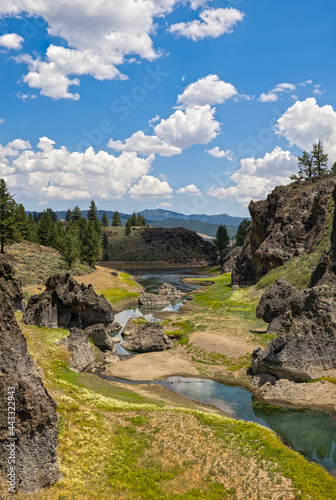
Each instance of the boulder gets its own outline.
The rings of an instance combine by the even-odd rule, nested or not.
[[[268,373],[280,378],[284,378],[294,381],[305,381],[325,376],[336,377],[336,212],[335,210],[330,252],[322,257],[313,274],[307,289],[303,290],[298,290],[290,285],[284,280],[278,280],[263,294],[257,309],[257,316],[269,323],[268,333],[276,333],[276,338],[263,350],[259,347],[254,351],[252,361],[252,369],[255,374]],[[332,193],[336,202],[336,188]]]
[[[122,327],[118,322],[114,320],[111,324],[107,325],[106,328],[107,333],[109,333],[117,331],[121,329]]]
[[[57,458],[57,437],[58,433],[57,422],[56,404],[47,392],[28,352],[26,341],[15,319],[15,312],[13,304],[13,295],[8,290],[20,290],[20,286],[14,283],[7,288],[9,277],[7,264],[3,265],[3,260],[0,266],[0,279],[2,283],[0,287],[0,471],[4,479],[8,480],[9,468],[9,451],[8,406],[8,397],[15,399],[15,429],[14,434],[15,439],[16,470],[16,489],[31,493],[40,490],[46,486],[54,483],[61,478],[61,473],[58,467]]]
[[[181,292],[177,288],[172,285],[168,283],[163,283],[159,289],[158,294],[148,293],[142,291],[139,300],[139,304],[150,307],[154,307],[162,305],[166,305],[173,301],[177,301],[181,299]]]
[[[136,328],[135,332],[128,336],[122,345],[125,349],[136,352],[141,352],[139,353],[162,351],[169,349],[173,346],[172,342],[166,334],[163,328],[159,323],[147,322],[141,325]]]
[[[81,372],[88,368],[93,367],[95,363],[95,359],[94,352],[92,346],[87,337],[83,333],[82,331],[77,328],[70,328],[70,334],[68,337],[64,337],[61,341],[56,344],[62,345],[69,351],[70,355],[69,363],[69,367],[76,371]]]
[[[23,319],[26,324],[42,326],[49,328],[68,328],[75,327],[84,329],[92,325],[101,323],[107,325],[113,322],[114,316],[112,308],[109,302],[102,296],[98,296],[93,289],[92,285],[86,286],[77,282],[68,274],[65,275],[57,274],[50,277],[46,283],[46,291],[41,294],[32,296],[29,300]]]
[[[130,335],[134,333],[136,329],[136,326],[134,321],[138,319],[136,318],[130,318],[127,322],[123,329],[122,334],[122,335],[126,336]]]
[[[104,352],[107,351],[114,353],[116,352],[116,346],[112,338],[108,334],[103,324],[94,325],[90,326],[85,329],[84,334],[93,341],[94,345]]]

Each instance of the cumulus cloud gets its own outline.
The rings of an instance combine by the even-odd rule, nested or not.
[[[176,192],[179,194],[185,194],[189,196],[193,196],[200,195],[203,193],[193,184],[190,184],[183,188],[181,188]]]
[[[129,138],[124,141],[113,141],[112,139],[108,142],[108,146],[119,151],[135,151],[141,154],[157,153],[163,156],[170,156],[182,153],[182,150],[198,144],[208,144],[212,139],[216,138],[220,130],[220,123],[215,120],[215,109],[206,104],[205,106],[197,106],[183,110],[177,110],[171,116],[166,119],[162,119],[154,128],[154,134],[151,136],[146,135],[141,131],[136,132]]]
[[[289,176],[297,172],[297,158],[291,155],[290,151],[283,151],[280,147],[276,147],[271,153],[267,153],[264,157],[259,159],[251,158],[242,159],[240,163],[242,167],[229,178],[235,185],[226,188],[220,187],[211,187],[208,192],[212,196],[221,199],[231,198],[236,200],[246,206],[252,200],[264,199],[277,185],[287,185],[290,181]]]
[[[320,140],[329,156],[329,158],[332,162],[336,161],[336,113],[331,105],[319,106],[315,98],[309,98],[304,101],[298,101],[283,114],[277,121],[276,130],[277,134],[286,138],[291,146],[296,145],[302,149],[310,151],[313,144]]]
[[[24,200],[34,200],[42,198],[42,202],[49,199],[65,200],[78,199],[76,200],[122,198],[134,184],[149,173],[155,156],[151,155],[146,158],[139,158],[136,153],[123,152],[118,158],[103,151],[96,152],[90,147],[83,153],[71,152],[65,147],[56,148],[54,141],[44,136],[39,142],[35,152],[31,147],[30,143],[21,139],[17,139],[4,146],[0,146],[0,177],[5,179],[11,191]]]
[[[260,101],[263,102],[274,102],[278,100],[278,95],[272,91],[267,93],[262,93],[259,98]]]
[[[282,83],[277,85],[272,89],[272,90],[267,93],[262,93],[258,99],[262,102],[274,102],[278,100],[280,94],[281,95],[287,92],[292,92],[296,90],[297,86],[293,84],[289,83]]]
[[[231,8],[208,9],[200,13],[200,20],[196,20],[188,22],[183,22],[172,25],[169,29],[170,32],[177,35],[192,39],[194,42],[208,37],[215,38],[227,33],[232,33],[234,27],[238,22],[243,21],[244,13],[231,7]]]
[[[139,180],[138,184],[133,185],[129,190],[128,193],[131,197],[133,199],[137,201],[147,201],[154,200],[160,198],[171,198],[173,191],[169,185],[167,181],[161,181],[157,178],[151,175],[145,175]]]
[[[211,149],[207,150],[206,150],[208,154],[216,158],[225,158],[230,161],[233,161],[234,159],[233,155],[233,151],[229,150],[223,151],[225,150],[222,150],[217,146]]]
[[[3,47],[9,50],[18,50],[22,48],[22,44],[24,40],[22,37],[14,33],[9,33],[11,34],[7,34],[0,36],[0,47]]]
[[[191,84],[185,89],[183,93],[178,96],[177,102],[184,106],[207,105],[205,104],[213,105],[222,103],[238,94],[236,88],[231,84],[220,80],[218,76],[211,74],[203,78],[200,78],[198,81]]]

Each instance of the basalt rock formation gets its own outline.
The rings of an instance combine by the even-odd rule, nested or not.
[[[8,263],[1,260],[0,269],[0,424],[0,470],[2,475],[6,480],[11,479],[14,490],[22,490],[28,492],[38,491],[48,485],[56,482],[61,476],[57,462],[57,452],[56,448],[58,431],[57,426],[56,404],[47,392],[28,352],[26,341],[15,319],[14,299],[19,286],[10,280],[14,273]],[[13,436],[9,435],[9,416],[15,416]],[[9,464],[8,460],[12,459],[15,452],[15,464]],[[16,437],[10,442],[9,437]],[[15,471],[9,468],[15,466]]]
[[[20,283],[16,280],[13,268],[10,262],[5,255],[0,255],[0,289],[10,296],[11,299],[16,310],[22,311],[24,308],[22,287]]]
[[[288,186],[277,186],[265,201],[251,202],[249,208],[252,222],[247,234],[242,250],[236,259],[235,265],[232,275],[232,284],[242,286],[252,286],[263,276],[276,267],[280,266],[292,258],[307,253],[311,253],[314,247],[325,232],[327,219],[330,214],[331,196],[335,183],[335,179],[328,176],[322,176],[308,180],[295,182]]]
[[[32,296],[29,300],[23,319],[26,324],[35,325],[51,328],[68,328],[75,327],[83,329],[95,324],[101,323],[107,326],[113,322],[114,316],[112,308],[109,302],[102,296],[98,296],[93,289],[92,285],[86,286],[77,282],[68,274],[65,275],[57,274],[50,277],[46,283],[46,291],[39,295]]]
[[[116,346],[112,338],[108,334],[103,324],[94,325],[90,326],[85,329],[84,333],[88,338],[92,340],[95,346],[99,348],[102,352],[109,351],[116,354]]]
[[[163,283],[158,290],[158,294],[148,293],[142,291],[139,300],[139,304],[151,307],[168,304],[172,301],[177,301],[181,299],[181,292],[177,288],[172,285],[168,283]]]
[[[128,350],[141,353],[150,352],[163,351],[169,349],[173,346],[172,342],[166,334],[163,328],[159,323],[148,322],[137,327],[133,333],[129,335],[123,343],[123,347]]]
[[[70,354],[70,358],[68,362],[69,367],[76,371],[81,372],[88,368],[94,367],[95,362],[95,358],[93,349],[91,344],[86,335],[84,335],[82,331],[75,327],[70,329],[70,334],[68,337],[64,337],[61,341],[56,344],[63,345]]]
[[[252,365],[254,373],[268,373],[274,375],[278,378],[285,378],[296,381],[304,381],[318,378],[322,376],[336,376],[336,212],[335,210],[330,252],[322,257],[316,269],[313,274],[308,288],[304,290],[298,290],[290,285],[284,280],[279,280],[264,293],[257,309],[257,316],[269,323],[268,332],[277,334],[265,350],[258,348],[254,351]],[[336,202],[336,188],[332,193]]]

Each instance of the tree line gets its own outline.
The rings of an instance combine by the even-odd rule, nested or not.
[[[303,151],[302,156],[298,156],[298,174],[295,174],[290,177],[292,180],[296,180],[309,179],[326,174],[332,175],[336,175],[336,161],[329,170],[328,165],[328,154],[325,153],[322,145],[320,140],[315,144],[313,146],[311,152]]]

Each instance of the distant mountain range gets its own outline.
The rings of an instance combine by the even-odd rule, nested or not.
[[[196,214],[186,215],[181,213],[159,209],[147,209],[140,212],[146,219],[148,224],[157,227],[171,228],[178,227],[183,227],[201,234],[215,237],[219,225],[226,225],[230,237],[235,236],[238,226],[245,219],[240,217],[233,217],[227,214],[210,215],[202,214]],[[120,213],[121,222],[125,226],[127,219],[131,216],[128,214]],[[58,218],[64,219],[67,211],[56,211]],[[108,217],[111,222],[114,211],[105,211]],[[104,210],[98,210],[97,213],[99,220],[103,216]],[[85,210],[81,212],[86,218],[88,210]]]

